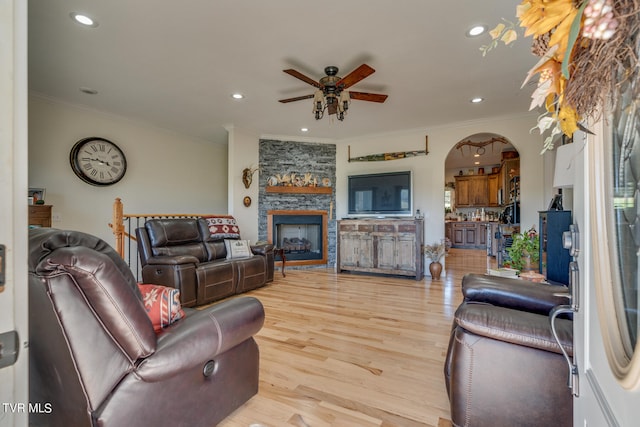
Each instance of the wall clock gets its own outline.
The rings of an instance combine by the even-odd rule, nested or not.
[[[106,186],[114,184],[121,180],[125,174],[127,166],[126,159],[123,151],[114,143],[106,139],[97,137],[88,137],[77,142],[72,148],[70,152],[70,164],[73,171],[80,179],[89,184],[97,186]]]

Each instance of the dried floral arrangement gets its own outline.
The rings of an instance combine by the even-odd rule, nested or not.
[[[432,244],[425,244],[423,250],[425,255],[433,262],[439,262],[443,257],[447,255],[446,251],[446,247],[444,243],[436,242]]]
[[[605,105],[615,103],[616,85],[621,83],[615,79],[616,72],[620,67],[633,71],[639,63],[636,51],[640,29],[640,0],[524,0],[517,6],[516,13],[520,26],[525,28],[524,37],[533,36],[532,52],[541,58],[529,72],[523,86],[535,75],[539,75],[538,85],[532,96],[531,110],[544,105],[546,112],[538,118],[537,129],[543,134],[550,130],[550,135],[545,138],[543,151],[553,148],[554,137],[562,133],[570,137],[579,129],[589,132],[580,122],[589,116],[595,120],[599,118]],[[506,20],[490,32],[492,39],[491,45],[480,47],[484,54],[502,42],[507,45],[517,39],[517,32],[514,24]]]

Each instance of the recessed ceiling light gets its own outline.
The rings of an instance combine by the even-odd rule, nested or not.
[[[238,99],[243,99],[244,97],[244,95],[240,93],[233,93],[231,96],[235,99],[240,100]]]
[[[473,163],[476,165],[479,165],[480,163],[481,162],[477,161]]]
[[[87,87],[80,87],[79,90],[84,93],[87,94],[94,95],[98,93],[98,91],[94,89]]]
[[[474,157],[480,157],[480,154],[476,153],[475,155],[474,153]]]
[[[486,31],[487,27],[484,25],[477,25],[473,26],[467,30],[466,35],[469,37],[476,37],[482,34]]]
[[[485,98],[479,97],[475,97],[470,100],[471,103],[480,103],[485,100],[483,99]]]
[[[308,132],[309,129],[305,127],[304,127],[300,129],[302,132]]]
[[[76,12],[72,12],[70,15],[73,20],[78,23],[84,26],[94,28],[98,26],[98,22],[94,19],[85,14]]]

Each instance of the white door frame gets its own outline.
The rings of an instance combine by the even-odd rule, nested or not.
[[[592,201],[599,195],[590,182],[591,176],[599,173],[595,165],[595,158],[602,155],[595,149],[599,144],[610,143],[604,138],[605,128],[601,122],[590,126],[595,135],[588,135],[584,140],[581,135],[574,143],[581,144],[576,150],[579,154],[576,158],[576,170],[574,190],[574,221],[580,226],[581,253],[578,259],[581,279],[579,309],[574,318],[574,356],[579,372],[579,396],[574,401],[574,427],[622,427],[636,425],[640,419],[640,389],[626,389],[614,374],[608,362],[597,305],[598,299],[596,288],[598,278],[594,267],[598,259],[595,255],[594,237],[602,238],[606,228],[604,224],[595,227],[592,222],[596,214],[592,209]],[[636,352],[640,351],[636,344]],[[611,312],[611,318],[616,316]]]
[[[20,0],[0,0],[0,49],[2,56],[0,63],[0,244],[5,245],[5,285],[0,295],[0,333],[16,330],[18,334],[18,356],[15,364],[0,370],[0,426],[26,427],[28,423],[28,322],[27,249],[28,245],[27,218],[28,161],[27,54],[27,2]]]

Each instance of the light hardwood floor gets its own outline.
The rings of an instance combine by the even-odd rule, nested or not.
[[[443,378],[443,365],[453,314],[461,300],[460,281],[464,274],[470,272],[486,272],[487,267],[495,263],[483,250],[452,250],[446,260],[446,272],[439,281],[428,277],[421,281],[403,278],[353,274],[337,274],[328,269],[288,270],[284,279],[277,269],[274,283],[249,294],[262,300],[266,314],[265,325],[256,337],[260,350],[260,392],[220,424],[221,427],[265,427],[294,426],[298,427],[347,426],[415,427],[420,426],[449,427],[449,405]]]

